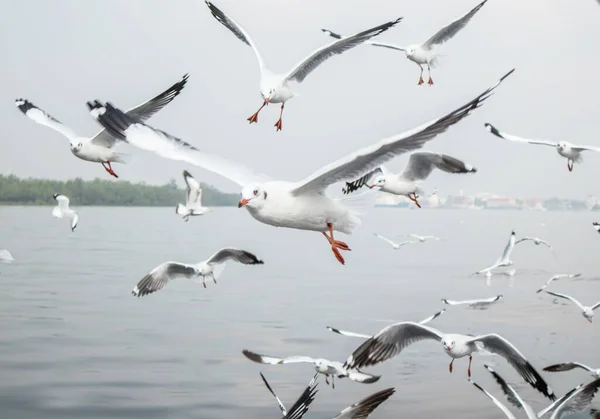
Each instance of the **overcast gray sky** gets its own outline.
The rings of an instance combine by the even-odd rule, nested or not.
[[[53,179],[109,177],[99,164],[83,162],[70,154],[67,140],[51,130],[31,122],[14,107],[14,99],[22,96],[87,137],[100,129],[88,113],[84,102],[98,98],[126,109],[157,94],[189,71],[191,79],[181,95],[148,122],[205,150],[228,157],[280,179],[297,180],[349,152],[444,114],[474,97],[514,66],[517,70],[483,107],[430,143],[426,149],[444,152],[474,164],[480,171],[474,176],[433,175],[427,183],[445,195],[463,189],[466,193],[489,192],[519,196],[560,196],[578,198],[599,194],[600,154],[587,153],[584,163],[568,173],[565,160],[552,149],[506,142],[487,133],[482,126],[487,121],[512,134],[600,146],[600,72],[600,7],[593,0],[490,0],[463,31],[438,50],[447,55],[433,72],[435,87],[417,86],[418,67],[398,52],[365,45],[333,58],[313,72],[296,90],[300,95],[287,103],[282,132],[276,133],[273,125],[278,116],[278,105],[263,109],[258,125],[245,121],[261,103],[258,68],[253,52],[213,18],[202,0],[105,0],[101,2],[74,0],[24,0],[0,2],[0,42],[4,64],[0,68],[0,113],[5,132],[1,137],[0,172]],[[479,0],[373,1],[343,0],[216,0],[216,4],[246,28],[272,69],[285,71],[314,49],[331,40],[319,30],[324,26],[345,33],[357,32],[404,15],[403,21],[377,39],[403,45],[424,41],[437,30],[476,5]],[[239,187],[215,175],[126,146],[122,150],[136,156],[130,164],[114,166],[122,179],[163,184],[187,168],[199,179],[236,193]],[[400,170],[408,158],[404,155],[389,164],[389,168]]]

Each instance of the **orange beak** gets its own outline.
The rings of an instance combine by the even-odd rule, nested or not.
[[[238,204],[238,208],[240,208],[248,204],[249,202],[249,200],[245,198],[244,198],[240,199],[240,200]]]
[[[371,185],[369,185],[367,186],[371,189],[375,187],[377,185],[375,184]]]

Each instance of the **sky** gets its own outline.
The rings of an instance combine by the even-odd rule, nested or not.
[[[57,133],[26,118],[14,105],[14,99],[24,97],[83,136],[92,136],[101,128],[85,107],[87,100],[100,99],[126,109],[154,96],[190,72],[190,80],[181,95],[148,122],[206,151],[223,156],[283,180],[300,180],[322,166],[360,148],[443,115],[475,97],[513,67],[516,71],[480,109],[426,145],[425,150],[443,152],[477,166],[476,175],[433,174],[423,186],[443,194],[491,192],[509,196],[584,198],[590,195],[600,196],[600,153],[589,152],[570,174],[566,162],[552,148],[507,142],[486,132],[483,125],[489,121],[503,131],[525,137],[600,146],[600,48],[600,8],[594,0],[490,0],[458,35],[436,50],[444,55],[433,72],[434,86],[416,86],[420,69],[400,52],[363,45],[325,62],[294,89],[299,94],[287,103],[281,133],[274,130],[280,107],[272,104],[261,112],[258,124],[249,125],[246,119],[260,107],[259,70],[252,50],[216,21],[202,0],[104,0],[100,2],[73,0],[0,2],[0,47],[4,63],[0,68],[0,116],[5,132],[0,138],[0,173],[56,179],[110,177],[100,165],[79,160],[70,153],[67,140]],[[436,31],[475,6],[478,0],[429,0],[425,1],[359,0],[215,0],[215,4],[246,29],[273,70],[285,72],[311,52],[331,39],[319,30],[326,27],[348,35],[403,16],[403,22],[376,38],[380,41],[404,45],[423,42]],[[182,185],[181,170],[188,169],[197,179],[231,192],[238,192],[240,187],[212,173],[124,145],[119,150],[133,155],[129,164],[113,166],[122,179],[162,185],[174,177]],[[403,154],[386,166],[400,172],[409,157]]]

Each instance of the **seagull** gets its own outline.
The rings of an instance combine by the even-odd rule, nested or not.
[[[176,206],[176,213],[182,216],[185,222],[187,222],[190,216],[195,216],[202,215],[210,211],[210,209],[202,206],[202,190],[199,184],[187,170],[183,170],[183,175],[187,188],[186,204],[184,205],[180,203]]]
[[[599,233],[600,233],[600,223],[597,222],[593,222],[594,229]]]
[[[513,261],[510,260],[510,256],[514,248],[516,240],[516,236],[513,228],[511,235],[502,255],[494,264],[486,268],[476,272],[474,275],[484,273],[486,274],[496,268],[501,267],[509,266],[513,265]]]
[[[258,354],[245,349],[241,352],[250,360],[257,363],[274,365],[298,363],[306,363],[313,364],[317,373],[325,375],[325,381],[329,386],[329,376],[331,376],[331,382],[332,388],[335,388],[334,379],[337,375],[339,379],[347,377],[351,380],[357,382],[370,384],[379,380],[381,376],[375,376],[363,373],[358,370],[347,369],[343,367],[343,363],[324,359],[318,359],[305,356],[292,356],[281,358]]]
[[[109,103],[103,104],[98,101],[88,103],[91,115],[113,134],[135,146],[174,160],[181,160],[221,175],[242,186],[241,197],[238,207],[245,207],[252,217],[263,223],[274,226],[320,232],[325,236],[336,258],[342,264],[346,263],[339,250],[351,250],[347,244],[334,238],[333,230],[348,234],[352,233],[361,223],[359,216],[349,205],[359,197],[336,199],[328,197],[325,192],[329,186],[340,181],[352,179],[370,171],[396,156],[422,147],[425,143],[455,124],[481,105],[504,79],[515,70],[511,70],[494,85],[464,105],[446,115],[404,133],[387,138],[363,148],[323,167],[299,182],[274,181],[220,157],[203,153],[191,145],[162,131],[153,128],[127,115]]]
[[[422,44],[414,44],[404,47],[391,44],[371,41],[365,42],[371,45],[395,50],[405,52],[407,58],[417,64],[420,68],[420,75],[418,85],[424,84],[423,75],[423,65],[427,65],[429,76],[428,85],[434,85],[431,75],[431,67],[435,67],[439,55],[432,52],[433,47],[444,43],[453,37],[462,29],[466,26],[471,19],[483,6],[487,0],[484,0],[465,15],[441,29]],[[321,30],[334,38],[339,39],[345,39],[341,35],[326,29]]]
[[[420,242],[423,243],[427,241],[427,240],[431,240],[440,241],[441,239],[441,238],[434,236],[420,236],[415,234],[409,233],[408,236],[415,238]]]
[[[483,365],[493,376],[501,387],[509,402],[516,407],[524,410],[528,419],[537,419],[542,417],[549,412],[553,412],[550,419],[558,419],[564,415],[584,410],[591,402],[600,385],[600,379],[592,382],[586,385],[581,384],[568,392],[563,396],[549,405],[549,406],[537,413],[533,409],[515,390],[512,386],[505,381],[500,375],[487,365]],[[510,410],[502,403],[478,384],[469,379],[470,382],[490,398],[496,406],[500,408],[509,419],[516,419]]]
[[[470,308],[481,309],[486,309],[492,304],[498,301],[503,298],[503,295],[499,295],[487,298],[483,298],[471,300],[458,301],[454,300],[442,299],[442,302],[448,305],[463,305],[468,304]]]
[[[11,253],[6,249],[1,249],[0,252],[0,262],[5,263],[11,263],[15,260],[14,259]]]
[[[376,237],[388,243],[396,250],[405,245],[416,243],[417,242],[411,241],[407,241],[399,243],[395,243],[395,242],[380,235],[376,233],[373,233],[375,237]]]
[[[567,166],[569,171],[573,170],[574,162],[581,162],[583,158],[580,154],[584,151],[593,151],[600,152],[600,147],[587,146],[581,145],[575,145],[565,141],[557,142],[559,143],[543,140],[527,139],[502,132],[487,122],[485,126],[487,130],[496,136],[510,141],[555,147],[560,156],[567,158]]]
[[[362,334],[353,332],[346,331],[331,327],[327,325],[327,329],[335,333],[346,336],[351,337],[355,337],[360,338],[369,339],[373,337],[373,335]],[[423,325],[435,319],[446,311],[446,309],[442,309],[442,310],[427,318],[417,323]]]
[[[214,18],[227,28],[240,40],[253,49],[259,65],[261,74],[260,91],[264,101],[256,113],[248,118],[249,123],[257,122],[259,112],[270,103],[281,103],[280,118],[275,124],[277,132],[282,129],[282,115],[286,101],[296,95],[289,85],[290,81],[300,83],[314,70],[328,59],[355,47],[369,39],[386,31],[400,22],[401,18],[336,41],[317,49],[305,58],[286,74],[276,74],[268,68],[257,47],[242,27],[224,13],[211,2],[206,0],[206,4]]]
[[[272,389],[263,374],[260,373],[261,378],[268,389],[275,398],[283,415],[282,418],[297,419],[301,419],[308,410],[310,405],[314,401],[314,397],[318,391],[316,388],[318,384],[316,381],[318,374],[317,372],[307,387],[289,411],[285,407],[281,401]]]
[[[71,229],[73,232],[76,228],[78,223],[78,213],[69,207],[69,198],[63,195],[59,194],[54,194],[53,198],[57,201],[58,205],[52,209],[52,216],[60,219],[65,218],[71,220]]]
[[[425,192],[419,186],[420,182],[426,179],[435,168],[448,173],[473,173],[478,170],[472,165],[447,155],[429,152],[417,152],[412,154],[406,167],[402,173],[398,174],[391,173],[384,167],[379,167],[356,180],[351,182],[347,182],[342,191],[346,194],[353,192],[363,186],[366,186],[371,189],[375,188],[381,191],[396,195],[400,195],[408,197],[417,207],[421,208],[417,195]]]
[[[534,245],[538,245],[542,244],[546,246],[550,249],[553,250],[552,246],[546,241],[542,239],[535,237],[525,237],[516,241],[515,245],[525,241],[532,241],[536,244]]]
[[[443,346],[444,352],[452,358],[449,369],[452,373],[454,360],[468,355],[469,359],[468,376],[470,376],[470,367],[473,353],[484,350],[502,356],[530,385],[552,400],[556,399],[553,391],[536,370],[519,350],[511,343],[500,335],[494,334],[481,335],[476,337],[459,334],[446,334],[428,326],[412,322],[401,322],[387,326],[371,338],[362,343],[348,358],[343,367],[353,369],[375,365],[387,360],[401,353],[401,351],[412,344],[425,339],[439,341]]]
[[[377,392],[346,408],[339,413],[334,419],[367,419],[374,410],[396,392],[394,388],[388,388]]]
[[[105,170],[111,175],[118,178],[111,166],[111,162],[125,163],[125,155],[114,150],[118,142],[116,138],[103,129],[91,138],[81,137],[73,130],[45,112],[26,99],[16,99],[15,104],[24,114],[35,122],[48,127],[60,133],[69,140],[72,154],[83,160],[102,163]],[[172,101],[175,97],[179,95],[187,82],[188,77],[186,73],[181,80],[153,98],[127,111],[128,115],[141,121],[145,121]]]
[[[556,297],[565,299],[569,300],[578,306],[581,310],[584,317],[591,323],[593,319],[594,314],[593,310],[597,309],[600,305],[600,301],[592,306],[586,306],[582,305],[579,301],[570,296],[565,294],[548,291],[543,291]]]
[[[264,262],[251,253],[247,251],[234,248],[223,248],[214,254],[207,260],[194,264],[188,264],[177,262],[166,262],[161,264],[155,268],[141,280],[137,284],[132,291],[132,294],[137,297],[141,297],[155,292],[161,289],[170,281],[181,278],[190,279],[201,277],[204,288],[206,288],[205,277],[210,276],[216,285],[216,279],[220,276],[224,269],[227,261],[232,260],[247,265],[263,264]]]
[[[596,369],[590,367],[586,365],[576,362],[571,362],[567,363],[563,363],[551,365],[543,369],[544,371],[553,372],[562,372],[571,370],[576,368],[580,368],[585,370],[591,373],[591,375],[595,377],[600,378],[600,368]]]
[[[541,288],[536,291],[536,293],[540,293],[542,291],[552,282],[559,279],[568,278],[576,278],[581,276],[580,272],[575,274],[560,274],[552,276]]]

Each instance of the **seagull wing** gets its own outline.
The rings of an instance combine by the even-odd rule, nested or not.
[[[298,419],[302,418],[309,408],[310,404],[314,401],[314,397],[318,390],[316,388],[317,385],[316,380],[319,373],[316,373],[306,389],[295,403],[290,409],[285,417],[287,419]]]
[[[516,418],[512,412],[502,403],[490,393],[478,384],[469,378],[468,381],[481,391],[499,408],[500,408],[507,418],[512,419],[516,419]]]
[[[339,39],[314,51],[307,57],[295,66],[285,77],[286,80],[301,82],[314,70],[320,65],[333,56],[340,54],[361,44],[367,40],[386,31],[400,22],[403,19],[401,18],[395,20],[353,35]]]
[[[537,418],[541,418],[546,414],[551,411],[553,411],[556,407],[557,406],[562,403],[566,400],[583,386],[583,384],[579,384],[578,386],[574,388],[569,391],[564,395],[558,399],[554,401],[548,406],[537,413]]]
[[[600,387],[600,378],[595,380],[580,388],[574,392],[560,404],[556,407],[551,416],[550,419],[558,419],[568,414],[582,411],[589,405]]]
[[[584,312],[585,308],[579,301],[572,297],[568,295],[561,293],[554,292],[550,291],[544,291],[547,293],[556,297],[566,299],[574,303],[575,304]]]
[[[514,345],[504,338],[496,334],[490,334],[475,337],[466,343],[478,343],[483,344],[484,349],[501,356],[506,359],[509,364],[533,387],[552,400],[556,398],[551,388],[537,371]]]
[[[293,356],[282,358],[273,357],[271,356],[258,354],[245,349],[241,352],[249,359],[257,363],[274,365],[296,363],[308,363],[313,364],[317,361],[311,357],[301,356]]]
[[[401,51],[406,51],[406,48],[391,44],[378,42],[370,41],[365,42],[373,46],[391,49]]]
[[[74,232],[78,224],[78,215],[74,210],[73,213],[71,220],[71,230]]]
[[[335,333],[346,336],[351,337],[363,338],[368,339],[372,337],[372,335],[361,334],[342,330],[335,328],[327,326],[327,329]]]
[[[580,368],[586,370],[590,372],[595,372],[595,370],[587,365],[576,362],[571,362],[567,363],[563,363],[555,364],[543,368],[544,371],[553,372],[562,372],[571,370],[576,368]]]
[[[349,194],[359,189],[364,186],[369,186],[369,181],[373,178],[384,173],[381,167],[378,167],[356,180],[350,182],[346,182],[346,184],[342,191],[345,194]]]
[[[429,38],[426,42],[422,44],[421,48],[428,50],[432,49],[435,45],[439,45],[444,43],[449,40],[465,27],[471,19],[483,6],[488,0],[484,0],[469,12],[460,18],[454,21],[440,30],[435,34]]]
[[[77,140],[79,137],[73,130],[42,110],[26,99],[17,99],[15,103],[19,110],[29,118],[39,124],[50,128],[60,133],[72,142]]]
[[[236,262],[248,265],[261,264],[265,263],[253,254],[247,251],[239,249],[233,248],[223,248],[211,256],[206,262],[210,264],[222,264],[229,260],[237,261]]]
[[[292,193],[297,195],[307,192],[322,192],[330,185],[337,182],[352,179],[356,179],[385,163],[398,155],[421,148],[426,143],[445,131],[451,126],[463,119],[482,104],[492,93],[498,85],[515,70],[511,70],[494,85],[464,105],[444,116],[429,122],[409,131],[385,139],[375,144],[359,150],[321,168],[307,178],[297,184]]]
[[[581,145],[572,145],[571,148],[576,151],[593,151],[600,152],[600,147],[589,146]]]
[[[158,155],[165,158],[178,161],[183,161],[220,175],[242,186],[257,182],[263,182],[269,179],[265,176],[256,173],[242,166],[224,159],[219,156],[203,153],[190,144],[163,131],[154,128],[126,114],[109,103],[103,104],[98,101],[88,103],[91,115],[96,119],[113,135],[126,141],[137,148],[153,152]]]
[[[522,409],[526,412],[528,419],[537,419],[538,417],[529,404],[525,402],[521,396],[515,391],[513,387],[508,384],[503,378],[488,365],[483,366],[490,372],[502,389],[506,396],[508,401],[517,408]]]
[[[510,256],[514,248],[516,240],[516,236],[514,230],[513,230],[509,239],[509,241],[506,246],[500,259],[500,263],[508,263],[510,260]]]
[[[55,195],[54,197],[57,202],[59,208],[62,212],[66,212],[70,210],[69,205],[70,201],[69,198],[63,195]]]
[[[187,170],[184,170],[183,173],[184,180],[186,184],[187,188],[187,192],[186,205],[189,208],[193,206],[197,202],[199,198],[201,193],[201,189],[200,185]]]
[[[492,303],[498,301],[502,298],[502,295],[498,295],[493,297],[468,300],[458,301],[454,300],[442,299],[442,302],[449,305],[460,305],[469,304],[469,305],[485,303]]]
[[[429,152],[416,152],[411,155],[408,163],[405,169],[399,176],[412,181],[425,180],[435,168],[448,173],[466,173],[475,172],[476,170],[473,166],[462,161],[447,155]]]
[[[0,252],[0,261],[4,262],[5,263],[10,263],[14,261],[14,259],[10,252],[6,249],[1,249]]]
[[[389,239],[376,233],[373,233],[374,236],[388,243],[393,246],[397,245],[396,244],[396,243]]]
[[[256,45],[243,28],[232,19],[227,16],[210,1],[205,1],[211,13],[215,18],[219,22],[233,33],[236,37],[247,45],[251,47],[254,52],[262,73],[262,71],[267,67]]]
[[[447,310],[445,309],[441,309],[443,310],[439,311],[433,315],[424,319],[419,322],[419,324],[423,325],[428,323],[430,322],[441,315]]]
[[[272,389],[268,382],[262,373],[260,373],[260,375],[263,381],[267,388],[276,399],[280,409],[283,415],[283,417],[286,417],[287,413],[287,411],[284,405]]]
[[[426,339],[440,341],[442,338],[442,333],[430,327],[411,322],[402,322],[388,326],[361,344],[349,357],[343,367],[353,369],[374,365],[389,359],[399,354],[404,349],[412,344]]]
[[[374,410],[396,392],[394,388],[388,388],[375,393],[360,401],[342,410],[334,419],[366,419]]]
[[[196,267],[190,265],[177,262],[165,262],[155,268],[143,278],[137,284],[132,291],[132,296],[141,297],[153,293],[163,288],[168,283],[173,280],[182,278],[187,279],[192,279],[198,276],[199,273]]]
[[[501,132],[496,128],[490,124],[486,122],[485,126],[487,130],[496,136],[510,141],[517,142],[549,146],[556,147],[557,143],[543,140],[531,139],[527,139],[513,135]]]

